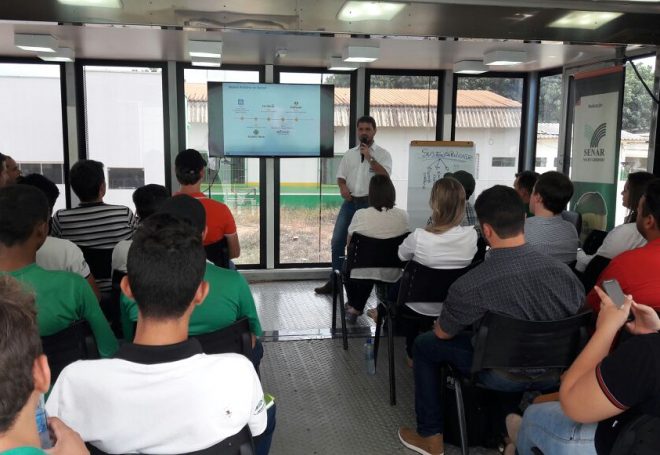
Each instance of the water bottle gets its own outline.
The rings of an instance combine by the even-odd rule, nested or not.
[[[50,434],[48,426],[47,418],[47,414],[45,408],[44,397],[45,396],[41,395],[36,411],[36,423],[42,449],[48,449],[53,447],[53,443]]]
[[[375,365],[374,348],[372,337],[368,337],[364,345],[365,365],[367,374],[371,375],[375,375],[376,371]]]

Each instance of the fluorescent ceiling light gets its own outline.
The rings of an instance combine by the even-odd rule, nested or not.
[[[454,73],[459,74],[481,74],[489,71],[488,66],[484,65],[482,61],[474,60],[466,60],[455,63],[454,68]]]
[[[484,54],[483,64],[491,66],[497,66],[514,65],[526,62],[528,58],[526,52],[522,51],[494,50]]]
[[[52,62],[73,62],[75,59],[75,55],[73,50],[69,48],[57,48],[56,52],[52,53],[37,53],[37,56],[42,60]]]
[[[192,66],[213,67],[220,67],[221,65],[221,60],[218,58],[195,57],[192,57]]]
[[[623,15],[623,13],[617,12],[578,11],[573,11],[553,22],[548,26],[554,28],[566,28],[579,29],[594,30]]]
[[[57,41],[53,36],[49,35],[21,34],[15,34],[14,38],[15,40],[15,46],[26,51],[54,53],[58,45]]]
[[[85,6],[92,7],[115,8],[121,8],[122,6],[121,0],[58,0],[59,3],[72,6]]]
[[[344,62],[341,57],[331,57],[329,66],[328,67],[329,70],[340,71],[351,71],[356,69],[360,66],[358,64],[349,62]]]
[[[389,21],[405,7],[405,3],[381,1],[357,1],[349,0],[344,3],[337,16],[340,21],[353,22],[373,20]]]
[[[201,41],[189,40],[188,45],[189,54],[191,57],[212,58],[220,58],[222,53],[222,41]]]
[[[379,47],[370,47],[352,46],[348,46],[345,50],[343,55],[343,59],[345,62],[362,63],[369,63],[378,60],[380,53]]]

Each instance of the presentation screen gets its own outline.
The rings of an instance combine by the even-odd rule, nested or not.
[[[231,83],[208,83],[209,153],[214,156],[261,157],[333,157],[334,135],[334,87],[330,85]]]

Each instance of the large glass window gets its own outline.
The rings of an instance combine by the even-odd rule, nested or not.
[[[132,200],[132,193],[141,184],[165,184],[163,94],[162,68],[143,67],[106,66],[84,65],[83,70],[87,150],[88,158],[103,162],[105,166],[107,189],[104,202],[124,205],[135,209]]]
[[[392,159],[392,180],[396,189],[396,205],[403,210],[407,208],[409,149],[410,142],[414,140],[436,140],[437,108],[439,76],[429,75],[392,75],[372,74],[369,79],[369,115],[373,116],[377,124],[376,142],[390,152]]]
[[[201,190],[210,197],[223,202],[228,205],[235,219],[241,248],[241,256],[233,261],[238,264],[260,264],[260,174],[258,158],[223,158],[209,157],[206,181]],[[196,149],[208,158],[208,131],[207,82],[259,82],[259,72],[254,71],[184,69],[185,92],[186,147]]]
[[[475,142],[476,160],[476,186],[473,198],[478,196],[483,190],[498,184],[512,186],[517,170],[519,156],[523,78],[487,77],[473,77],[459,76],[457,80],[455,139],[459,141],[471,141]]]
[[[562,90],[562,74],[540,77],[538,118],[537,129],[536,154],[535,170],[540,173],[552,170],[563,170],[558,168],[559,134],[559,129],[561,112]]]
[[[10,156],[16,161],[23,174],[41,173],[56,183],[61,193],[55,205],[55,210],[66,207],[66,203],[63,167],[62,97],[60,82],[60,66],[51,64],[18,64],[0,63],[0,123],[2,130],[0,137],[0,152]]]
[[[336,183],[336,171],[341,157],[348,148],[349,138],[350,74],[312,73],[281,72],[279,83],[317,84],[333,84],[335,89],[334,134],[334,158],[280,158],[280,183],[279,187],[280,209],[279,264],[330,263],[330,242],[336,217],[342,201]]]

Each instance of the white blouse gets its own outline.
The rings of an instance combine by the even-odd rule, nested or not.
[[[473,226],[457,226],[441,234],[432,233],[424,229],[418,228],[406,238],[399,248],[399,258],[404,261],[412,260],[429,267],[439,269],[456,269],[468,266],[472,261],[477,251],[477,232]]]
[[[349,236],[355,232],[372,238],[381,239],[394,238],[410,231],[409,220],[407,212],[399,208],[385,209],[379,211],[373,207],[370,207],[356,211],[348,228]]]
[[[616,227],[608,233],[600,247],[594,255],[588,255],[581,250],[578,252],[576,268],[579,271],[584,272],[592,258],[597,255],[602,256],[606,258],[611,259],[626,251],[642,247],[647,243],[638,230],[635,222],[620,225]]]

